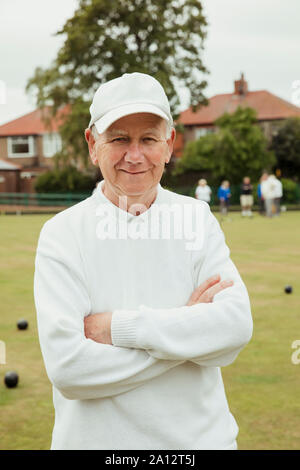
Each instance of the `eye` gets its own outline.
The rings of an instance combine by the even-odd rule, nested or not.
[[[114,138],[111,142],[115,142],[119,143],[118,142],[120,143],[127,142],[128,139],[125,137],[116,137],[118,138]]]

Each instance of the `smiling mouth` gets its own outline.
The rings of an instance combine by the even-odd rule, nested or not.
[[[145,173],[149,170],[146,170],[138,172],[131,172],[123,169],[119,170],[122,171],[132,175],[141,174]]]

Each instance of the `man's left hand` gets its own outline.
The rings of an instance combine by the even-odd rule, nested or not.
[[[99,313],[89,315],[85,317],[84,322],[84,331],[86,338],[92,339],[93,341],[104,344],[108,344],[112,345],[111,328],[112,312],[105,312]]]

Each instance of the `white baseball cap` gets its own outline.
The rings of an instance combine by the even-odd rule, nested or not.
[[[160,116],[172,125],[173,121],[170,110],[168,99],[162,86],[154,77],[146,74],[136,72],[130,74],[126,73],[119,77],[103,84],[99,87],[94,96],[90,109],[91,119],[89,125],[90,128],[94,123],[99,134],[103,133],[112,123],[121,118],[128,115],[138,113],[150,113]]]

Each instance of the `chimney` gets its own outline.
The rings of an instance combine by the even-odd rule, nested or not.
[[[234,94],[237,95],[246,95],[248,91],[248,85],[246,81],[244,79],[244,75],[245,74],[241,73],[241,78],[238,80],[234,81]]]

